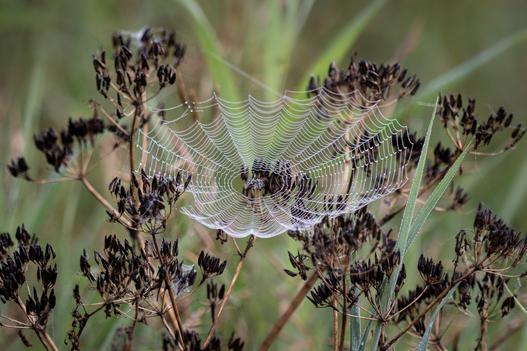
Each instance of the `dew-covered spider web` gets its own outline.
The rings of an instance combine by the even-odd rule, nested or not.
[[[210,228],[220,229],[233,236],[240,237],[252,234],[259,237],[270,237],[288,230],[308,229],[324,218],[352,212],[397,189],[407,180],[406,168],[412,146],[405,128],[396,121],[386,118],[381,112],[386,102],[366,100],[358,91],[337,93],[321,88],[310,92],[287,92],[275,101],[262,101],[250,96],[244,101],[227,101],[216,95],[205,101],[183,104],[168,108],[150,108],[161,116],[151,119],[148,131],[139,131],[137,142],[142,157],[139,166],[149,176],[159,175],[169,177],[192,176],[187,191],[193,195],[193,202],[182,208],[182,212]]]

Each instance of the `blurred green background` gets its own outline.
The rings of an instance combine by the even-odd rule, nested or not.
[[[240,95],[265,93],[260,87],[244,77],[240,70],[277,90],[301,88],[306,76],[313,72],[322,73],[333,58],[345,66],[351,53],[375,62],[389,62],[397,60],[420,78],[427,94],[416,97],[412,103],[433,102],[436,92],[458,92],[478,98],[478,108],[484,118],[501,104],[514,113],[518,121],[527,122],[527,2],[486,0],[470,1],[289,1],[114,1],[46,1],[0,0],[0,161],[4,166],[11,157],[24,154],[38,173],[51,174],[34,151],[31,135],[44,128],[62,126],[69,116],[89,115],[88,100],[97,97],[90,54],[110,46],[110,33],[119,30],[137,31],[145,26],[173,28],[189,49],[182,68],[187,86],[194,88],[200,98],[207,98],[214,86],[226,93],[228,81],[218,78],[226,74],[234,77],[234,87]],[[79,184],[67,183],[39,186],[12,179],[3,165],[0,174],[0,230],[12,232],[20,222],[56,246],[59,266],[58,306],[51,324],[51,334],[60,346],[71,321],[69,314],[72,308],[71,290],[78,280],[78,258],[84,248],[99,249],[104,234],[116,232],[125,236],[118,226],[106,223],[104,211]],[[469,226],[478,202],[482,201],[520,230],[527,231],[525,203],[527,198],[527,143],[524,139],[515,151],[491,159],[476,157],[469,167],[476,172],[462,179],[473,200],[459,212],[436,215],[419,242],[425,252],[439,256],[448,254],[448,244],[461,226]],[[259,343],[299,286],[299,282],[287,277],[282,268],[288,267],[286,248],[295,246],[284,236],[257,242],[227,310],[221,332],[228,336],[234,328],[248,342],[249,350]],[[307,302],[283,332],[274,349],[313,349],[329,336],[330,311],[316,310]],[[178,215],[169,230],[172,236],[180,235],[187,259],[193,260],[202,245],[218,246],[206,236],[215,236]],[[123,322],[102,319],[88,327],[84,341],[86,349],[107,349],[111,345],[113,333]],[[422,131],[431,108],[413,107],[397,116],[415,130]],[[146,328],[141,328],[139,349],[157,349],[160,340]],[[106,196],[105,184],[115,174],[100,166],[91,176]],[[21,348],[15,334],[0,330],[1,350]],[[226,258],[232,258],[224,280],[231,276],[236,257],[231,245],[212,249]],[[477,323],[467,326],[462,343],[468,347],[474,344]],[[527,343],[527,332],[510,341],[520,348]],[[219,53],[236,69],[217,59]]]

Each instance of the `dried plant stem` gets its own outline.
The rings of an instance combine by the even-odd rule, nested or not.
[[[58,351],[58,348],[45,329],[36,325],[34,321],[30,317],[27,313],[25,305],[18,296],[17,304],[21,309],[25,315],[32,328],[40,341],[46,350]]]
[[[132,180],[133,178],[133,173],[135,168],[134,153],[133,137],[134,137],[137,120],[139,112],[136,108],[132,121],[128,142],[129,142],[128,148],[129,154],[130,181],[132,185],[130,188],[131,194],[135,204],[137,205],[138,201],[135,187]]]
[[[46,330],[42,329],[39,333],[43,335],[42,336],[49,348],[54,351],[58,351],[58,349],[54,342],[49,335]]]
[[[131,228],[131,222],[127,219],[122,217],[118,211],[110,204],[110,202],[103,197],[88,180],[85,175],[79,175],[79,179],[85,187],[92,195],[98,201],[112,214],[114,215],[117,221],[127,228]],[[141,247],[144,247],[144,241],[141,237],[139,240],[143,243]]]
[[[215,331],[217,327],[218,322],[222,314],[224,308],[232,293],[235,284],[239,276],[249,250],[254,244],[255,237],[251,236],[248,240],[245,248],[243,252],[239,252],[240,258],[236,267],[235,272],[232,278],[228,288],[222,300],[219,305],[213,321],[206,338],[201,349],[205,349],[212,339]]]
[[[167,271],[164,275],[164,281],[169,294],[170,300],[174,314],[175,323],[173,323],[179,338],[183,345],[182,349],[184,350],[186,349],[184,335],[183,326],[177,305],[177,302],[170,283],[170,278]],[[159,247],[158,245],[156,236],[152,235],[153,242],[154,248],[156,255],[161,263],[164,264],[164,261],[160,253]],[[169,316],[172,317],[170,313]]]
[[[127,136],[130,137],[129,132],[120,125],[102,106],[99,106],[100,110],[105,117],[122,133]]]
[[[475,267],[470,269],[470,270],[447,287],[429,304],[422,310],[418,316],[414,319],[402,330],[394,337],[383,346],[383,350],[388,350],[398,339],[404,335],[422,318],[437,304],[450,292],[450,290],[454,288],[456,284],[462,281],[468,277],[476,271],[477,264]]]
[[[332,339],[333,347],[334,351],[338,351],[339,349],[339,335],[338,331],[339,327],[339,320],[336,301],[335,303],[334,301],[333,316],[333,324]]]
[[[341,328],[339,344],[338,351],[343,351],[344,349],[344,342],[346,333],[347,323],[347,309],[346,298],[347,300],[346,281],[345,277],[344,275],[343,282],[343,289],[344,293],[343,298],[343,311],[341,323]]]
[[[264,351],[268,350],[279,334],[287,322],[291,317],[318,279],[318,275],[315,270],[308,278],[290,303],[287,309],[280,317],[274,325],[259,349],[259,351]]]
[[[487,338],[488,330],[488,319],[486,316],[482,316],[480,322],[480,335],[478,339],[477,350],[486,351],[488,350]]]

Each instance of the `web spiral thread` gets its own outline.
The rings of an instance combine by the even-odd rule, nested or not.
[[[413,146],[406,136],[406,129],[395,120],[387,119],[381,112],[381,101],[369,101],[356,91],[337,94],[322,88],[305,98],[307,92],[287,92],[276,101],[262,101],[250,96],[244,101],[227,101],[215,95],[205,101],[152,110],[168,117],[151,120],[148,132],[138,132],[137,146],[142,156],[139,166],[149,176],[159,175],[169,177],[192,175],[188,190],[193,196],[193,203],[182,208],[182,212],[210,228],[222,230],[232,236],[241,237],[253,234],[259,237],[270,237],[288,230],[308,229],[324,218],[352,212],[400,188],[407,181],[406,167]],[[202,123],[193,119],[196,115],[200,117],[209,116],[212,122]]]

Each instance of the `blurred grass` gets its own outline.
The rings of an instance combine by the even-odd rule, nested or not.
[[[45,174],[46,168],[39,164],[32,145],[32,134],[43,128],[62,125],[68,116],[88,114],[87,100],[96,96],[91,64],[91,53],[110,45],[109,34],[115,30],[137,30],[146,25],[174,27],[189,46],[189,56],[185,63],[185,79],[204,97],[208,85],[217,87],[224,97],[243,97],[246,91],[257,92],[259,88],[232,70],[217,58],[223,58],[276,90],[302,88],[296,85],[313,72],[324,73],[331,60],[346,64],[347,56],[355,52],[361,57],[380,62],[399,57],[403,65],[420,77],[425,86],[417,100],[431,101],[437,90],[458,91],[478,98],[481,115],[503,104],[525,122],[527,94],[524,81],[527,74],[526,21],[527,3],[518,0],[497,2],[490,0],[460,3],[452,0],[433,3],[406,0],[396,1],[299,1],[262,3],[255,0],[216,2],[188,0],[143,2],[134,0],[75,2],[60,0],[44,2],[5,0],[0,4],[1,57],[0,80],[0,120],[4,127],[0,131],[0,162],[5,165],[10,157],[25,152],[33,166]],[[99,249],[103,234],[118,231],[118,227],[105,223],[103,210],[76,184],[56,184],[43,187],[12,180],[2,165],[0,204],[0,230],[13,231],[18,223],[25,222],[28,228],[56,246],[59,266],[59,301],[51,330],[60,345],[69,322],[71,289],[77,280],[78,258],[83,248]],[[470,205],[457,214],[438,215],[426,225],[424,235],[414,242],[428,252],[448,252],[457,229],[470,224],[477,202],[483,201],[520,230],[527,231],[527,218],[522,214],[527,192],[527,170],[527,144],[524,140],[515,151],[493,159],[471,158],[477,173],[472,177],[462,177],[461,182],[469,187],[472,199]],[[285,235],[272,239],[258,241],[236,289],[240,294],[234,297],[224,316],[230,321],[222,330],[227,336],[235,328],[242,331],[250,349],[262,339],[297,287],[280,269],[287,264],[286,247],[295,247]],[[286,327],[275,349],[284,349],[286,345],[295,345],[296,349],[314,348],[329,336],[330,311],[316,310],[306,303]],[[118,322],[101,318],[87,332],[89,349],[108,349]],[[183,248],[195,252],[201,243],[186,219],[179,217],[170,234],[183,236]],[[411,108],[402,117],[414,129],[423,130],[429,109]],[[0,342],[8,349],[20,349],[19,344],[0,331]],[[473,328],[466,328],[461,349],[469,348],[475,338]],[[232,246],[219,249],[224,257],[234,258]],[[153,337],[141,332],[144,350]],[[107,176],[96,175],[95,179],[102,189]],[[523,343],[527,343],[527,333],[523,333]]]

